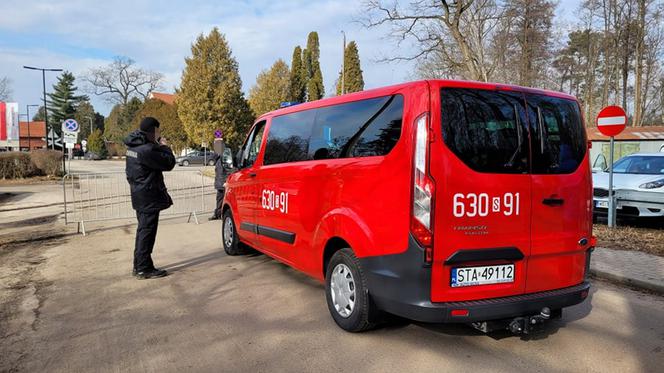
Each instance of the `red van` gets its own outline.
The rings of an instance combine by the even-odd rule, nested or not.
[[[363,331],[373,326],[382,311],[422,322],[469,323],[484,331],[505,327],[516,333],[529,331],[531,326],[561,314],[562,308],[582,302],[588,295],[590,285],[585,280],[592,248],[592,185],[583,120],[576,98],[561,93],[503,85],[463,81],[431,80],[396,85],[297,105],[266,113],[255,122],[236,159],[238,171],[228,177],[223,210],[222,242],[228,255],[243,254],[248,245],[325,283],[328,308],[335,322],[346,331]]]

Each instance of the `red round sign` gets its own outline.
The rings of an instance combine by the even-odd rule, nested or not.
[[[597,117],[596,123],[599,131],[606,136],[613,137],[621,133],[626,128],[627,118],[625,111],[620,106],[607,106],[600,111]]]

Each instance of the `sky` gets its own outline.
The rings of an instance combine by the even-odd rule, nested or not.
[[[321,54],[320,59],[326,94],[333,94],[341,63],[343,29],[348,41],[355,40],[358,46],[366,89],[389,85],[413,79],[413,63],[383,63],[377,61],[383,56],[406,52],[413,47],[406,44],[397,48],[394,40],[386,38],[388,28],[366,29],[357,21],[365,15],[362,3],[356,0],[181,0],[124,0],[112,1],[68,0],[50,1],[22,0],[20,4],[6,0],[0,0],[1,7],[0,18],[0,77],[7,76],[12,80],[13,101],[20,104],[21,112],[25,112],[25,104],[41,104],[42,90],[41,72],[22,69],[23,65],[70,70],[78,78],[91,68],[106,65],[116,56],[126,56],[135,60],[137,66],[165,74],[162,92],[173,92],[180,80],[185,57],[190,55],[190,46],[197,36],[217,27],[224,33],[238,63],[244,91],[248,92],[259,72],[281,57],[290,65],[293,48],[297,45],[305,46],[309,31],[318,31]],[[573,23],[579,0],[559,0],[556,21],[562,26]],[[107,116],[112,106],[103,97],[89,95],[96,110]],[[47,73],[47,92],[51,92],[58,73]],[[78,86],[83,89],[84,83],[78,79]]]

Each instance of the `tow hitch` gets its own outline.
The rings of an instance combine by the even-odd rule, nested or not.
[[[522,316],[511,319],[495,320],[471,323],[473,327],[485,333],[498,330],[508,330],[514,334],[529,334],[546,321],[552,318],[560,318],[562,315],[562,310],[554,310],[553,312],[547,307],[543,307],[539,314],[530,316]]]

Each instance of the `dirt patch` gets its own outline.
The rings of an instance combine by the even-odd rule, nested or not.
[[[664,230],[638,227],[620,226],[611,229],[604,225],[595,224],[593,228],[593,233],[598,239],[597,246],[621,250],[630,250],[643,252],[664,257]]]
[[[25,358],[30,350],[30,337],[39,326],[41,307],[46,297],[46,292],[51,283],[44,280],[40,273],[39,268],[46,260],[44,253],[48,248],[62,244],[66,238],[50,235],[44,230],[37,240],[26,239],[25,233],[34,235],[34,232],[23,232],[10,235],[3,235],[0,245],[0,297],[0,357],[0,372],[9,372],[20,371]]]
[[[0,223],[0,229],[5,227],[10,228],[15,228],[33,226],[46,224],[50,224],[56,222],[59,217],[59,213],[54,215],[44,216],[39,216],[39,217],[21,220],[4,223]]]
[[[45,184],[49,184],[58,183],[62,181],[62,177],[46,176],[36,176],[34,177],[18,179],[0,179],[0,186],[26,185]]]

